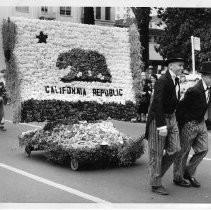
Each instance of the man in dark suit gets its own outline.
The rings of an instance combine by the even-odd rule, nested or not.
[[[1,70],[0,73],[0,131],[6,131],[6,129],[4,127],[4,105],[5,105],[7,100],[7,96],[5,87],[4,82],[4,75],[5,71],[3,70]]]
[[[180,150],[179,132],[176,120],[175,113],[176,109],[180,96],[179,78],[178,77],[181,73],[183,69],[184,63],[184,59],[177,57],[173,57],[175,58],[167,59],[166,64],[168,69],[165,74],[160,77],[155,84],[154,91],[154,96],[150,108],[147,121],[146,128],[146,138],[148,139],[149,155],[149,162],[150,184],[153,192],[163,195],[168,195],[168,193],[164,187],[162,186],[161,179],[164,174],[175,160],[177,154]],[[189,184],[183,179],[183,185]]]
[[[176,114],[179,126],[180,132],[181,146],[181,150],[178,157],[175,162],[174,167],[174,182],[179,185],[180,180],[184,178],[190,181],[191,185],[194,187],[200,187],[200,184],[194,177],[195,172],[197,167],[207,153],[208,149],[208,134],[204,118],[205,114],[207,110],[210,96],[211,78],[211,62],[204,62],[201,69],[202,79],[193,87],[188,89],[183,99],[179,102]],[[193,148],[194,152],[193,156],[192,156],[187,165],[188,156],[191,148]]]

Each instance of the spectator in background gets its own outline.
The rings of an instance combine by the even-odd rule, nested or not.
[[[158,79],[156,74],[152,74],[150,80],[151,80],[151,84],[152,94],[153,96],[154,90],[154,86],[157,80]]]
[[[190,85],[189,85],[187,80],[186,79],[186,75],[185,74],[181,74],[180,77],[180,100],[183,98],[185,93]]]
[[[165,65],[164,68],[161,72],[161,73],[159,74],[164,75],[168,69]]]
[[[154,87],[156,82],[158,78],[156,74],[152,74],[151,77],[151,92],[150,103],[148,111],[150,108],[151,104],[153,100],[154,92]]]
[[[146,73],[146,78],[149,80],[151,80],[151,76],[153,72],[153,66],[149,66],[146,71],[147,75]]]
[[[146,80],[146,72],[143,71],[141,74],[141,81]]]
[[[137,111],[139,116],[138,117],[138,121],[145,122],[146,122],[147,115],[150,102],[151,92],[151,82],[150,80],[146,78],[146,73],[144,72],[142,72],[141,76],[142,78],[141,82],[142,86],[142,90],[138,105],[138,109]]]
[[[4,106],[7,102],[7,96],[5,86],[5,81],[4,77],[5,73],[5,70],[1,70],[0,73],[0,130],[2,131],[6,131],[6,129],[4,127]]]

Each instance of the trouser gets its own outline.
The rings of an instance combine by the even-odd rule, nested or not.
[[[4,108],[3,105],[4,107],[3,103],[3,99],[4,98],[0,97],[0,127],[4,126]]]
[[[187,123],[181,128],[180,132],[181,146],[181,150],[174,164],[174,179],[177,180],[181,180],[183,177],[184,173],[185,173],[190,176],[194,176],[197,167],[202,160],[206,155],[208,151],[208,134],[206,126],[204,119],[203,121],[199,123],[195,121],[192,121]],[[192,156],[187,165],[187,161],[191,147],[193,148],[194,152],[193,156]]]
[[[169,168],[174,161],[177,156],[177,155],[181,148],[180,147],[179,132],[176,120],[175,113],[171,114],[173,115],[166,115],[166,119],[167,127],[168,132],[167,137],[163,137],[159,136],[157,129],[155,120],[152,120],[152,121],[149,126],[148,146],[149,150],[149,167],[150,185],[153,186],[161,186],[161,179],[162,177]],[[164,153],[164,148],[166,152]]]

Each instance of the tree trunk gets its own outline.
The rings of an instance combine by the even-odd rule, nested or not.
[[[148,68],[149,62],[149,23],[151,19],[150,15],[151,9],[150,7],[132,7],[132,10],[135,16],[137,22],[137,26],[139,31],[140,37],[140,41],[143,48],[144,48],[142,54],[142,59],[146,70],[147,66]]]

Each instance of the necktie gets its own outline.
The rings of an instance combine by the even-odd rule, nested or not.
[[[179,84],[179,78],[177,77],[175,77],[175,88],[177,84],[178,86]]]
[[[179,101],[180,99],[180,89],[179,78],[177,77],[175,77],[175,88],[177,93],[177,97]],[[177,86],[178,84],[178,88],[177,90]]]

